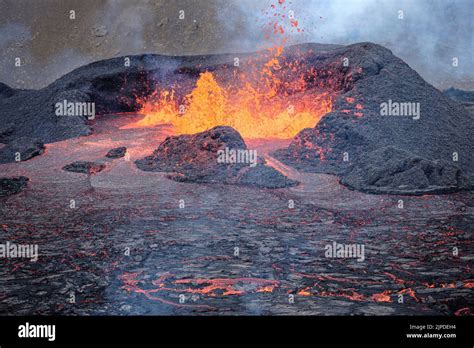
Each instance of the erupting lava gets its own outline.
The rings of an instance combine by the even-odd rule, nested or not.
[[[298,62],[280,63],[278,59],[283,49],[279,47],[266,51],[271,53],[271,57],[266,57],[263,63],[254,63],[260,67],[250,72],[227,70],[223,75],[234,75],[221,77],[221,79],[233,81],[229,83],[219,83],[216,73],[205,71],[200,74],[193,90],[182,98],[178,98],[175,90],[157,90],[149,96],[139,101],[141,105],[140,113],[146,115],[143,119],[125,128],[146,127],[161,124],[173,124],[176,134],[191,134],[201,132],[217,126],[230,126],[237,130],[244,138],[275,138],[286,139],[294,137],[301,129],[315,127],[322,116],[331,110],[331,97],[328,92],[315,89],[308,91],[307,78],[316,72],[306,72],[298,66]]]
[[[190,70],[201,72],[191,92],[181,92],[181,86],[172,85],[161,86],[146,98],[137,98],[141,108],[140,113],[145,115],[144,119],[123,128],[147,127],[162,124],[172,124],[176,134],[192,134],[205,131],[216,126],[230,126],[237,130],[244,138],[267,138],[290,139],[303,129],[315,127],[321,117],[332,110],[332,90],[330,86],[318,84],[318,72],[310,66],[304,56],[296,59],[293,52],[287,52],[294,57],[289,59],[282,54],[290,34],[304,33],[304,29],[300,28],[298,20],[292,16],[288,17],[288,11],[284,0],[278,0],[265,9],[263,15],[267,18],[262,25],[266,40],[269,40],[271,48],[261,51],[256,57],[240,60],[236,57],[232,66],[227,65],[211,71],[194,67]]]

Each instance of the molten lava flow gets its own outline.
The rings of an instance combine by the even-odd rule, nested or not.
[[[377,302],[392,302],[391,298],[390,297],[391,292],[387,290],[381,293],[372,294],[371,299]]]
[[[175,303],[156,296],[155,293],[168,292],[195,294],[212,297],[233,295],[238,296],[245,295],[251,293],[271,293],[280,286],[280,281],[276,280],[270,280],[259,278],[223,278],[207,279],[203,278],[185,279],[175,279],[174,275],[166,273],[150,283],[156,287],[154,288],[144,289],[139,287],[140,280],[141,272],[125,273],[119,277],[123,282],[123,287],[126,291],[138,293],[145,295],[148,299],[160,301],[167,304],[185,307],[198,307],[211,309],[213,308],[205,305],[184,305]]]
[[[191,134],[204,131],[219,125],[230,126],[236,129],[245,138],[273,138],[286,139],[294,137],[302,129],[315,127],[322,116],[332,110],[331,95],[327,92],[316,92],[316,89],[309,90],[306,79],[314,77],[317,73],[312,70],[306,71],[298,61],[293,62],[279,61],[282,50],[281,46],[267,51],[267,55],[259,62],[252,62],[254,71],[234,73],[231,83],[220,84],[213,73],[208,71],[201,73],[192,91],[178,102],[175,91],[165,89],[154,92],[151,96],[139,101],[142,106],[140,112],[146,116],[136,123],[123,128],[147,127],[162,124],[172,124],[177,134]]]
[[[204,131],[219,125],[233,126],[244,138],[278,138],[285,139],[294,137],[301,129],[314,127],[323,115],[331,110],[331,100],[327,92],[317,95],[301,95],[294,105],[283,95],[279,96],[276,90],[276,86],[271,86],[265,91],[258,90],[248,83],[236,91],[231,88],[227,90],[220,86],[211,72],[204,72],[200,76],[193,91],[184,98],[184,104],[180,105],[176,102],[174,91],[166,91],[156,92],[144,101],[141,111],[145,116],[141,121],[127,127],[146,127],[161,124],[172,124],[177,134],[191,134]],[[274,83],[278,85],[278,80]]]

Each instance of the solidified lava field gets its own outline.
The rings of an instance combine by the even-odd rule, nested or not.
[[[280,189],[262,189],[237,185],[180,183],[168,179],[165,173],[143,172],[133,162],[151,153],[172,131],[167,126],[127,129],[119,128],[141,116],[135,115],[106,116],[97,125],[95,134],[46,145],[45,154],[24,162],[0,165],[4,176],[25,176],[29,178],[28,188],[15,195],[0,198],[0,220],[3,239],[14,243],[39,244],[39,261],[10,258],[2,260],[0,292],[0,314],[15,315],[41,314],[106,315],[222,315],[471,315],[474,307],[473,243],[474,197],[471,190],[452,194],[416,196],[372,195],[350,190],[339,183],[338,176],[300,172],[283,164],[268,154],[289,144],[285,140],[246,141],[249,147],[256,148],[269,164],[290,178],[299,182],[298,186]],[[364,244],[365,260],[325,257],[325,246],[334,242]],[[105,169],[94,175],[71,173],[60,168],[78,160],[105,163]],[[107,151],[120,146],[126,146],[131,158],[105,158]]]

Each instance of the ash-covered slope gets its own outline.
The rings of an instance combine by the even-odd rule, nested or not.
[[[332,66],[343,86],[333,106],[333,111],[322,118],[315,128],[302,130],[287,148],[277,151],[275,156],[285,163],[305,171],[339,174],[343,179],[342,183],[363,191],[398,193],[444,192],[471,187],[473,179],[474,127],[471,115],[461,106],[424,81],[415,71],[385,48],[375,44],[363,43],[338,49],[316,58],[315,66],[324,70]],[[396,174],[391,171],[380,170],[376,182],[368,182],[365,177],[367,168],[386,168],[386,163],[394,160],[389,154],[397,153],[396,160],[405,163],[420,161],[437,162],[413,174],[412,167],[397,166],[399,171],[409,171],[393,180],[388,177]],[[382,116],[382,104],[395,106],[393,103],[414,103],[420,107],[419,116],[414,113],[404,116],[395,114]],[[452,181],[453,167],[459,168],[456,172],[467,180]],[[431,166],[440,171],[440,175],[431,176]],[[349,67],[343,67],[344,58],[348,59]],[[393,151],[378,151],[389,146]],[[449,179],[443,175],[449,172]]]

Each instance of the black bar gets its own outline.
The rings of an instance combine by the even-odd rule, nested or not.
[[[193,344],[220,345],[224,343],[231,344],[288,344],[292,345],[337,344],[393,344],[430,345],[467,346],[472,347],[474,322],[473,317],[297,317],[187,317],[183,316],[173,317],[157,316],[131,317],[39,317],[12,317],[0,317],[0,347],[7,348],[13,345],[45,345],[96,344],[104,345],[115,344],[141,345],[146,344]],[[49,342],[47,338],[18,338],[19,326],[28,323],[38,325],[55,325],[55,342]],[[407,334],[445,333],[456,334],[456,338],[407,338]],[[410,325],[432,325],[432,329],[410,329]],[[438,327],[436,325],[451,325],[456,327],[450,329]]]

